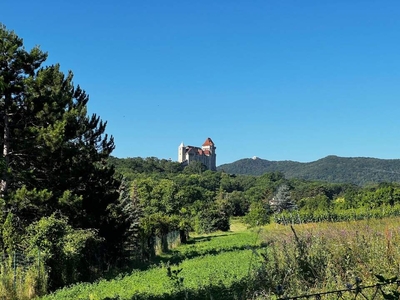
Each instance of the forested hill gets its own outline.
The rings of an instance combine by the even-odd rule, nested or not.
[[[270,161],[258,158],[254,159],[242,159],[229,164],[220,165],[217,169],[233,174],[261,175],[265,173],[277,171],[284,173],[286,178],[300,178],[310,180],[320,180],[332,182],[341,182],[354,183],[359,185],[363,185],[374,182],[400,182],[400,159],[383,159],[359,157],[349,158],[334,156],[328,156],[317,161],[306,163],[291,161]]]

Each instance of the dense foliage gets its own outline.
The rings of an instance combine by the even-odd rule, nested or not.
[[[222,165],[217,168],[218,170],[233,174],[261,175],[265,173],[274,172],[278,171],[283,173],[286,178],[299,178],[309,180],[317,180],[341,183],[351,183],[359,185],[363,185],[371,183],[388,182],[400,182],[400,159],[384,159],[357,157],[346,158],[331,155],[316,161],[307,163],[303,163],[291,161],[270,161],[262,159],[242,159],[229,164]]]
[[[245,221],[252,226],[261,225],[270,222],[272,216],[275,221],[286,220],[293,222],[309,222],[321,220],[345,220],[367,218],[371,216],[383,216],[397,215],[395,205],[400,204],[400,183],[381,183],[362,186],[346,183],[332,183],[320,181],[311,181],[300,179],[287,179],[282,172],[267,173],[261,176],[239,175],[231,175],[220,171],[216,172],[207,171],[199,172],[194,168],[181,171],[175,162],[170,162],[153,158],[135,158],[121,159],[113,158],[111,162],[117,166],[117,171],[135,182],[139,195],[147,213],[151,214],[163,212],[167,215],[174,215],[182,219],[184,215],[188,228],[200,232],[207,232],[225,227],[206,228],[219,223],[217,215],[220,219],[226,216],[246,216]],[[134,161],[135,169],[128,168]],[[177,214],[178,210],[185,213],[181,215]]]

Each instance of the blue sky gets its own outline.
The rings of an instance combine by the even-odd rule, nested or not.
[[[239,1],[231,0],[201,1],[133,1],[129,0],[107,1],[47,1],[2,1],[0,9],[0,21],[23,38],[27,50],[36,44],[50,54],[46,64],[59,63],[64,71],[73,70],[75,84],[79,84],[90,96],[89,111],[108,121],[107,132],[115,137],[116,149],[112,155],[119,157],[156,157],[177,160],[177,150],[180,143],[199,146],[210,136],[217,146],[217,165],[254,156],[270,160],[289,160],[309,162],[331,155],[350,157],[400,158],[400,1],[338,0],[331,1],[285,0]]]

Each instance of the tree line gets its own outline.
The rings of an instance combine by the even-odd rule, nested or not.
[[[155,158],[116,158],[110,157],[110,163],[115,166],[117,172],[132,182],[135,190],[139,197],[147,216],[156,214],[161,216],[184,220],[184,224],[191,230],[202,232],[229,229],[229,217],[241,217],[250,226],[262,225],[272,221],[289,220],[289,214],[298,221],[302,220],[306,222],[329,220],[344,220],[364,218],[368,216],[382,216],[397,215],[396,205],[400,205],[400,184],[396,182],[383,182],[360,186],[350,183],[335,183],[292,178],[286,178],[282,172],[274,172],[266,173],[260,176],[228,174],[222,171],[213,172],[206,169],[198,163],[189,166],[183,169],[178,163]],[[384,213],[378,212],[384,209]],[[180,209],[183,213],[179,214]]]

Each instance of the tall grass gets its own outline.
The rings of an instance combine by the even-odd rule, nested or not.
[[[9,300],[29,300],[46,293],[47,287],[47,274],[43,265],[44,264],[28,263],[21,263],[21,260],[16,260],[16,255],[14,252],[12,255],[4,256],[0,263],[0,299]]]
[[[362,279],[364,284],[372,284],[376,282],[375,275],[380,274],[387,276],[398,276],[400,272],[400,245],[400,219],[396,218],[358,221],[335,223],[314,223],[290,226],[276,225],[269,225],[264,232],[262,239],[269,242],[269,247],[262,253],[263,261],[263,267],[257,270],[255,280],[260,282],[258,288],[260,293],[270,295],[275,293],[277,288],[283,288],[286,294],[297,295],[314,292],[320,292],[344,288],[356,278]]]

